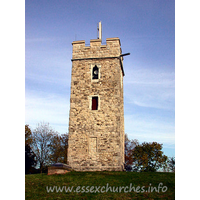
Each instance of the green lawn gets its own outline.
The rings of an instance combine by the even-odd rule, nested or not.
[[[53,175],[41,174],[25,175],[25,195],[26,199],[175,199],[175,173],[147,172],[140,173],[134,172],[71,172],[64,175]],[[66,192],[67,188],[72,189],[72,192]],[[55,191],[59,188],[64,191]],[[158,185],[160,188],[158,193]],[[114,188],[115,192],[112,192]]]

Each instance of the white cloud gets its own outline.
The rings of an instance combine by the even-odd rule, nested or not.
[[[155,70],[144,68],[136,68],[134,69],[129,69],[130,73],[127,74],[124,79],[124,96],[127,100],[128,102],[126,103],[131,103],[139,106],[146,107],[158,108],[167,109],[173,109],[174,111],[174,107],[175,87],[174,72],[167,71],[154,69]]]
[[[41,84],[42,83],[48,87],[52,85],[54,85],[54,87],[58,87],[61,88],[65,87],[70,88],[71,81],[70,76],[69,74],[65,73],[64,72],[62,76],[60,73],[57,77],[55,73],[48,74],[42,73],[27,73],[26,78],[27,81],[29,81],[34,85],[33,83]],[[39,91],[39,88],[35,88],[38,89]]]
[[[59,96],[56,94],[50,94],[33,91],[32,92],[28,91],[26,94],[26,101],[25,103],[26,107],[25,114],[26,120],[26,124],[28,124],[34,129],[38,123],[43,122],[48,122],[52,128],[53,128],[60,133],[63,133],[68,132],[69,111],[69,96],[63,97],[64,96]]]
[[[155,141],[160,143],[164,143],[164,144],[169,146],[174,145],[175,141],[174,126],[174,122],[169,119],[164,120],[159,118],[159,116],[148,114],[142,115],[138,114],[134,114],[128,115],[125,114],[125,131],[128,135],[130,139],[138,139],[140,143],[141,142],[151,142]]]

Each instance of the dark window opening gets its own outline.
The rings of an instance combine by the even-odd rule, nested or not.
[[[98,79],[99,70],[97,66],[95,65],[94,69],[93,67],[92,75],[92,79]]]
[[[92,97],[92,110],[98,110],[98,97]]]

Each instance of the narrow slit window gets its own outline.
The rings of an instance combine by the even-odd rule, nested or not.
[[[92,110],[98,110],[98,97],[92,97]]]

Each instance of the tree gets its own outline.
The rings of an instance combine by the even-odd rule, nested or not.
[[[34,152],[36,156],[37,164],[39,165],[40,171],[41,173],[47,165],[50,164],[51,160],[50,161],[51,145],[52,139],[55,133],[55,132],[49,125],[49,123],[43,123],[45,122],[38,124],[38,127],[34,130],[32,140],[33,140],[32,145],[33,152]]]
[[[36,164],[35,158],[36,156],[32,150],[30,146],[32,142],[32,133],[30,127],[29,129],[29,125],[25,125],[25,174],[29,173],[31,172],[31,168],[35,166]]]
[[[57,134],[55,134],[52,136],[50,148],[51,152],[50,157],[51,162],[54,163],[60,162],[61,152],[61,139],[59,135]]]
[[[51,152],[50,159],[51,157],[51,162],[54,163],[60,162],[65,163],[67,163],[67,158],[68,142],[68,134],[66,133],[67,134],[57,135],[59,134],[54,134],[52,138],[51,147],[50,145]]]
[[[175,157],[170,157],[167,161],[168,166],[171,171],[174,172],[175,172]]]
[[[139,144],[138,140],[134,139],[136,140],[132,140],[128,139],[128,135],[126,133],[125,136],[125,168],[127,171],[131,171],[132,170],[133,160],[134,162],[133,158],[132,153],[133,152],[135,147]]]
[[[163,155],[162,148],[162,144],[160,144],[156,142],[148,143],[145,142],[140,145],[139,144],[137,145],[136,146],[132,152],[133,159],[134,163],[134,168],[133,166],[134,171],[150,171],[154,172],[156,171],[166,163],[167,157],[168,156]]]
[[[29,125],[26,124],[25,127],[25,145],[30,145],[32,142],[32,133],[30,127],[29,129]]]
[[[68,134],[66,133],[67,134],[63,134],[61,135],[61,139],[62,153],[62,159],[63,163],[67,163],[68,151]]]
[[[25,145],[25,174],[31,173],[32,168],[36,165],[36,161],[35,158],[36,156],[29,145]]]

